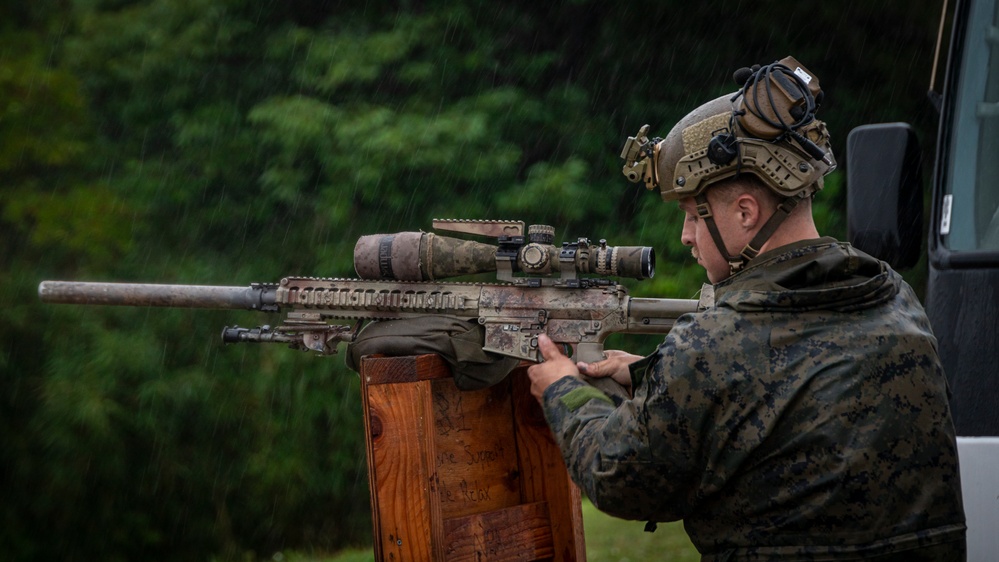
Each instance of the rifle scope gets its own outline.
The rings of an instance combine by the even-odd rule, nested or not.
[[[608,246],[604,240],[594,245],[583,237],[574,243],[563,243],[561,248],[553,246],[554,230],[546,225],[532,225],[527,236],[500,236],[499,246],[423,232],[407,232],[361,236],[355,246],[354,255],[355,270],[361,279],[424,281],[495,271],[520,273],[530,276],[546,276],[558,273],[564,278],[582,274],[591,274],[640,279],[650,278],[654,275],[655,255],[652,247],[634,246]]]

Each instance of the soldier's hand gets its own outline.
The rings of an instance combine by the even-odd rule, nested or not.
[[[566,376],[577,376],[579,372],[575,364],[559,350],[558,346],[546,335],[542,334],[538,339],[538,348],[545,360],[528,368],[528,374],[531,380],[531,393],[541,404],[544,391],[553,383]]]
[[[617,350],[606,350],[604,353],[606,359],[597,362],[589,363],[580,362],[576,364],[579,372],[588,376],[596,378],[609,377],[623,386],[627,388],[631,388],[631,376],[629,366],[644,357]]]

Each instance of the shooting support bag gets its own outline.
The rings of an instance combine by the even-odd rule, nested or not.
[[[449,364],[457,387],[462,390],[475,390],[488,387],[501,381],[519,364],[521,360],[484,351],[484,328],[476,322],[448,316],[429,316],[419,318],[378,321],[369,324],[362,329],[354,342],[348,345],[345,360],[348,367],[359,372],[361,356],[378,354],[392,356],[438,354]]]

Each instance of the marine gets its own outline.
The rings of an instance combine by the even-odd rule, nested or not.
[[[700,106],[679,122],[665,139],[629,138],[625,171],[679,205],[685,220],[681,238],[708,273],[699,311],[682,316],[655,352],[645,357],[610,350],[605,361],[575,364],[544,336],[539,341],[545,361],[531,367],[532,391],[539,400],[572,476],[599,509],[618,517],[656,522],[680,520],[704,560],[964,560],[965,525],[949,393],[927,317],[911,288],[885,263],[832,238],[819,236],[811,214],[811,200],[822,188],[822,177],[835,167],[826,126],[815,117],[821,95],[817,77],[790,57],[738,73],[742,89]],[[609,377],[623,385],[623,397],[597,391],[585,377]]]

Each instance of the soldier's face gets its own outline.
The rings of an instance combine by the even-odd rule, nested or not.
[[[696,201],[692,198],[683,198],[677,203],[685,215],[681,237],[681,242],[691,248],[691,252],[700,265],[705,268],[710,283],[717,283],[727,278],[730,274],[729,265],[720,252],[712,237],[705,221],[698,216],[696,209]],[[708,191],[708,200],[716,224],[729,253],[733,254],[732,245],[742,240],[741,231],[733,219],[734,215],[731,204],[712,197],[712,193]]]

